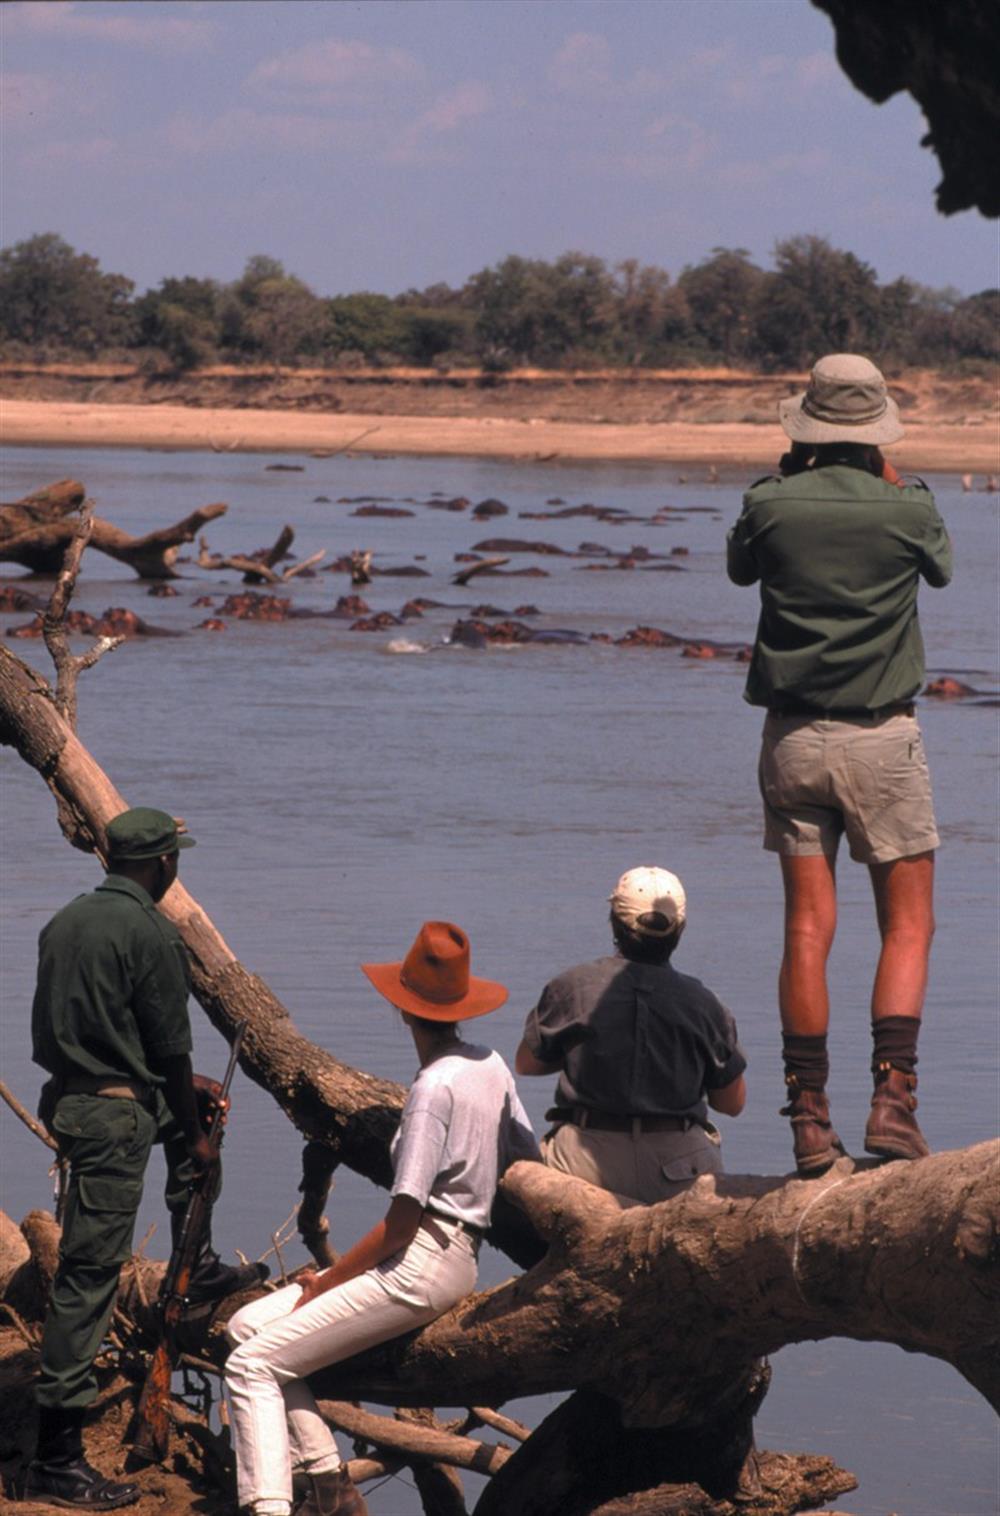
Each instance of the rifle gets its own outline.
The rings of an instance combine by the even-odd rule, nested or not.
[[[214,1167],[207,1170],[192,1183],[180,1235],[171,1255],[160,1295],[161,1326],[159,1339],[143,1385],[136,1414],[133,1456],[141,1462],[163,1462],[169,1449],[170,1425],[169,1405],[171,1378],[179,1357],[176,1336],[187,1302],[186,1297],[212,1204],[208,1188],[210,1179],[214,1177]],[[243,1020],[236,1028],[218,1103],[212,1113],[207,1135],[216,1155],[220,1149],[223,1135],[223,1108],[234,1075],[247,1022]]]

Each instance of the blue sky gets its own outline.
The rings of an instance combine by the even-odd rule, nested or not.
[[[0,8],[4,113],[0,239],[6,246],[36,232],[54,231],[146,289],[170,273],[236,278],[250,253],[270,253],[323,295],[366,289],[391,293],[441,280],[454,284],[510,253],[549,259],[569,249],[657,264],[675,274],[717,246],[744,246],[766,266],[778,238],[817,233],[871,262],[883,282],[903,273],[921,283],[971,293],[998,283],[998,225],[971,211],[945,220],[933,208],[938,162],[919,142],[926,124],[908,95],[877,108],[852,88],[835,61],[831,23],[806,0],[229,0],[223,3],[47,0]]]

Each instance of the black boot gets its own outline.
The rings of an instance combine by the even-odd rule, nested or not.
[[[82,1442],[83,1408],[39,1407],[39,1427],[35,1458],[28,1467],[23,1492],[24,1500],[60,1507],[99,1511],[111,1510],[136,1503],[140,1493],[136,1485],[107,1479],[89,1465],[84,1456]]]
[[[206,1231],[192,1269],[186,1300],[192,1306],[208,1303],[253,1287],[269,1277],[269,1267],[261,1262],[232,1266],[224,1264],[212,1245],[210,1224]],[[172,1246],[177,1248],[183,1224],[183,1212],[171,1216]]]
[[[251,1263],[232,1266],[224,1264],[218,1254],[208,1246],[201,1251],[193,1268],[186,1297],[188,1304],[195,1305],[217,1300],[240,1291],[254,1287],[269,1277],[269,1267],[262,1263]]]

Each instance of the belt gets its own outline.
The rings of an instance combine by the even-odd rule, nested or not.
[[[77,1074],[68,1076],[61,1083],[61,1093],[84,1093],[107,1098],[121,1098],[134,1100],[143,1103],[148,1103],[152,1095],[152,1088],[136,1081],[124,1080],[113,1076],[105,1077]]]
[[[425,1212],[420,1225],[425,1226],[429,1223],[442,1225],[466,1233],[476,1241],[480,1241],[486,1235],[485,1230],[466,1221],[425,1207]]]
[[[613,1131],[638,1133],[676,1131],[685,1131],[692,1123],[691,1118],[665,1115],[615,1115],[577,1106],[566,1113],[563,1119],[580,1128],[601,1131]]]
[[[914,717],[916,704],[911,700],[893,702],[877,708],[854,708],[826,709],[792,698],[778,700],[768,707],[768,715],[775,717],[805,717],[810,719],[845,720],[873,719],[880,720],[899,715]]]

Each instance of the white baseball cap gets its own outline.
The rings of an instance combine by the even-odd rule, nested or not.
[[[686,894],[679,878],[668,871],[654,866],[639,866],[624,872],[609,898],[614,916],[626,926],[640,935],[651,937],[667,936],[686,920]],[[660,920],[646,920],[651,917],[662,918],[663,925]]]

